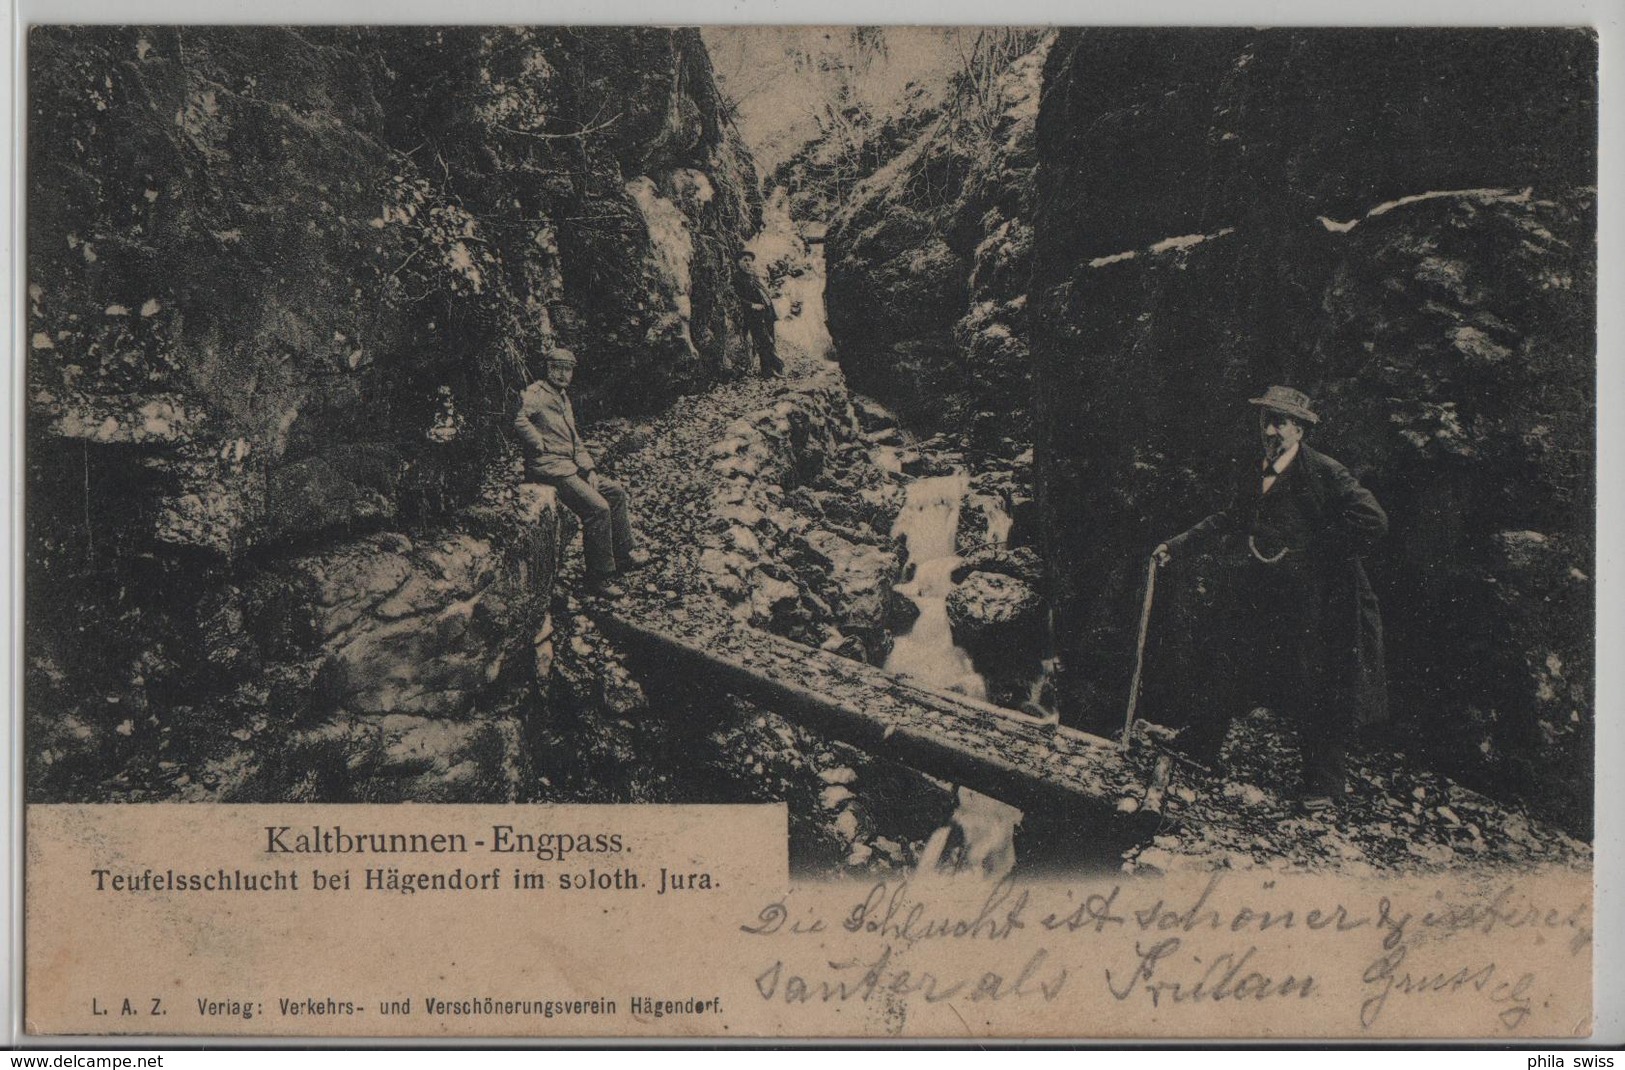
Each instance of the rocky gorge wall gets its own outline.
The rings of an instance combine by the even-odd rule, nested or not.
[[[1395,731],[1451,772],[1583,831],[1591,815],[1595,437],[1596,40],[1586,32],[1419,31],[1063,31],[1047,59],[1039,121],[1031,309],[1038,519],[1063,664],[1062,699],[1067,718],[1099,726],[1123,716],[1147,553],[1223,504],[1235,465],[1256,455],[1256,422],[1245,400],[1275,382],[1307,390],[1325,420],[1310,441],[1351,467],[1388,510],[1393,530],[1368,565],[1383,606]],[[1159,583],[1147,682],[1147,712],[1177,723],[1204,707],[1202,633],[1226,576],[1220,560],[1178,561]]]
[[[887,402],[914,428],[964,430],[977,447],[1016,455],[1027,438],[1032,388],[1027,340],[1027,280],[1033,236],[1031,201],[1039,81],[1050,36],[1010,30],[1010,57],[983,72],[980,81],[963,72],[943,105],[908,112],[896,127],[876,131],[875,142],[894,151],[838,205],[827,234],[829,326],[852,388]]]
[[[888,648],[893,586],[903,565],[889,532],[902,499],[897,481],[876,465],[841,376],[831,368],[799,392],[731,424],[710,452],[716,484],[711,507],[713,528],[702,536],[698,568],[712,590],[728,604],[736,621],[864,661],[882,662]]]
[[[537,687],[535,660],[547,657],[559,514],[549,492],[519,485],[507,426],[535,357],[556,343],[582,357],[576,401],[583,419],[643,411],[740,371],[747,358],[729,266],[761,219],[754,169],[723,114],[704,47],[695,31],[519,29],[175,29],[39,27],[30,33],[27,439],[27,707],[31,798],[504,799],[522,790],[521,701]]]

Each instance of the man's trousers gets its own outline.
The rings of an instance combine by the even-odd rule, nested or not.
[[[1223,681],[1215,691],[1214,709],[1180,735],[1180,746],[1199,762],[1215,763],[1232,717],[1255,706],[1267,707],[1295,726],[1303,759],[1304,795],[1341,797],[1346,777],[1346,749],[1351,730],[1345,702],[1340,702],[1327,675],[1322,619],[1312,579],[1289,566],[1267,565],[1249,560],[1243,564],[1227,622],[1219,640]]]
[[[629,496],[618,482],[593,472],[586,477],[579,475],[549,479],[563,502],[581,520],[587,573],[589,577],[610,576],[626,564],[636,545],[630,519]]]
[[[776,351],[776,326],[774,320],[765,315],[752,315],[748,322],[748,331],[760,361],[760,375],[771,376],[783,371],[784,366]]]

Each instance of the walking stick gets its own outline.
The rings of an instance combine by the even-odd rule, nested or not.
[[[1149,561],[1137,640],[1135,665],[1129,695],[1121,744],[1126,749],[1129,745],[1133,726],[1136,716],[1142,681],[1145,649],[1153,600],[1158,563],[1154,553]]]

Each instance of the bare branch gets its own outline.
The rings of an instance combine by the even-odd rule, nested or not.
[[[621,117],[623,113],[618,113],[606,120],[569,133],[541,133],[523,130],[499,124],[492,124],[497,129],[509,133],[540,140],[557,140],[580,139],[601,131],[611,126]]]

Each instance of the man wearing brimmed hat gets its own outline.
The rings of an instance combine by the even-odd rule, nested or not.
[[[625,592],[613,582],[618,574],[646,565],[649,555],[638,547],[632,529],[628,496],[621,484],[597,472],[595,462],[578,433],[573,408],[566,391],[572,380],[577,361],[572,351],[560,347],[546,357],[543,377],[524,390],[514,425],[523,445],[527,480],[554,485],[561,500],[582,520],[588,590],[606,597],[617,597]]]
[[[1352,728],[1386,718],[1386,692],[1380,614],[1360,558],[1387,532],[1387,517],[1375,499],[1344,466],[1305,443],[1306,430],[1321,422],[1307,394],[1286,386],[1273,386],[1249,403],[1259,407],[1262,456],[1256,467],[1243,472],[1229,506],[1155,549],[1162,565],[1204,543],[1240,567],[1232,620],[1225,636],[1234,638],[1235,699],[1264,705],[1297,721],[1304,762],[1304,806],[1314,812],[1341,802],[1347,785],[1343,754]],[[1214,759],[1240,701],[1182,732],[1181,743],[1196,759]]]

